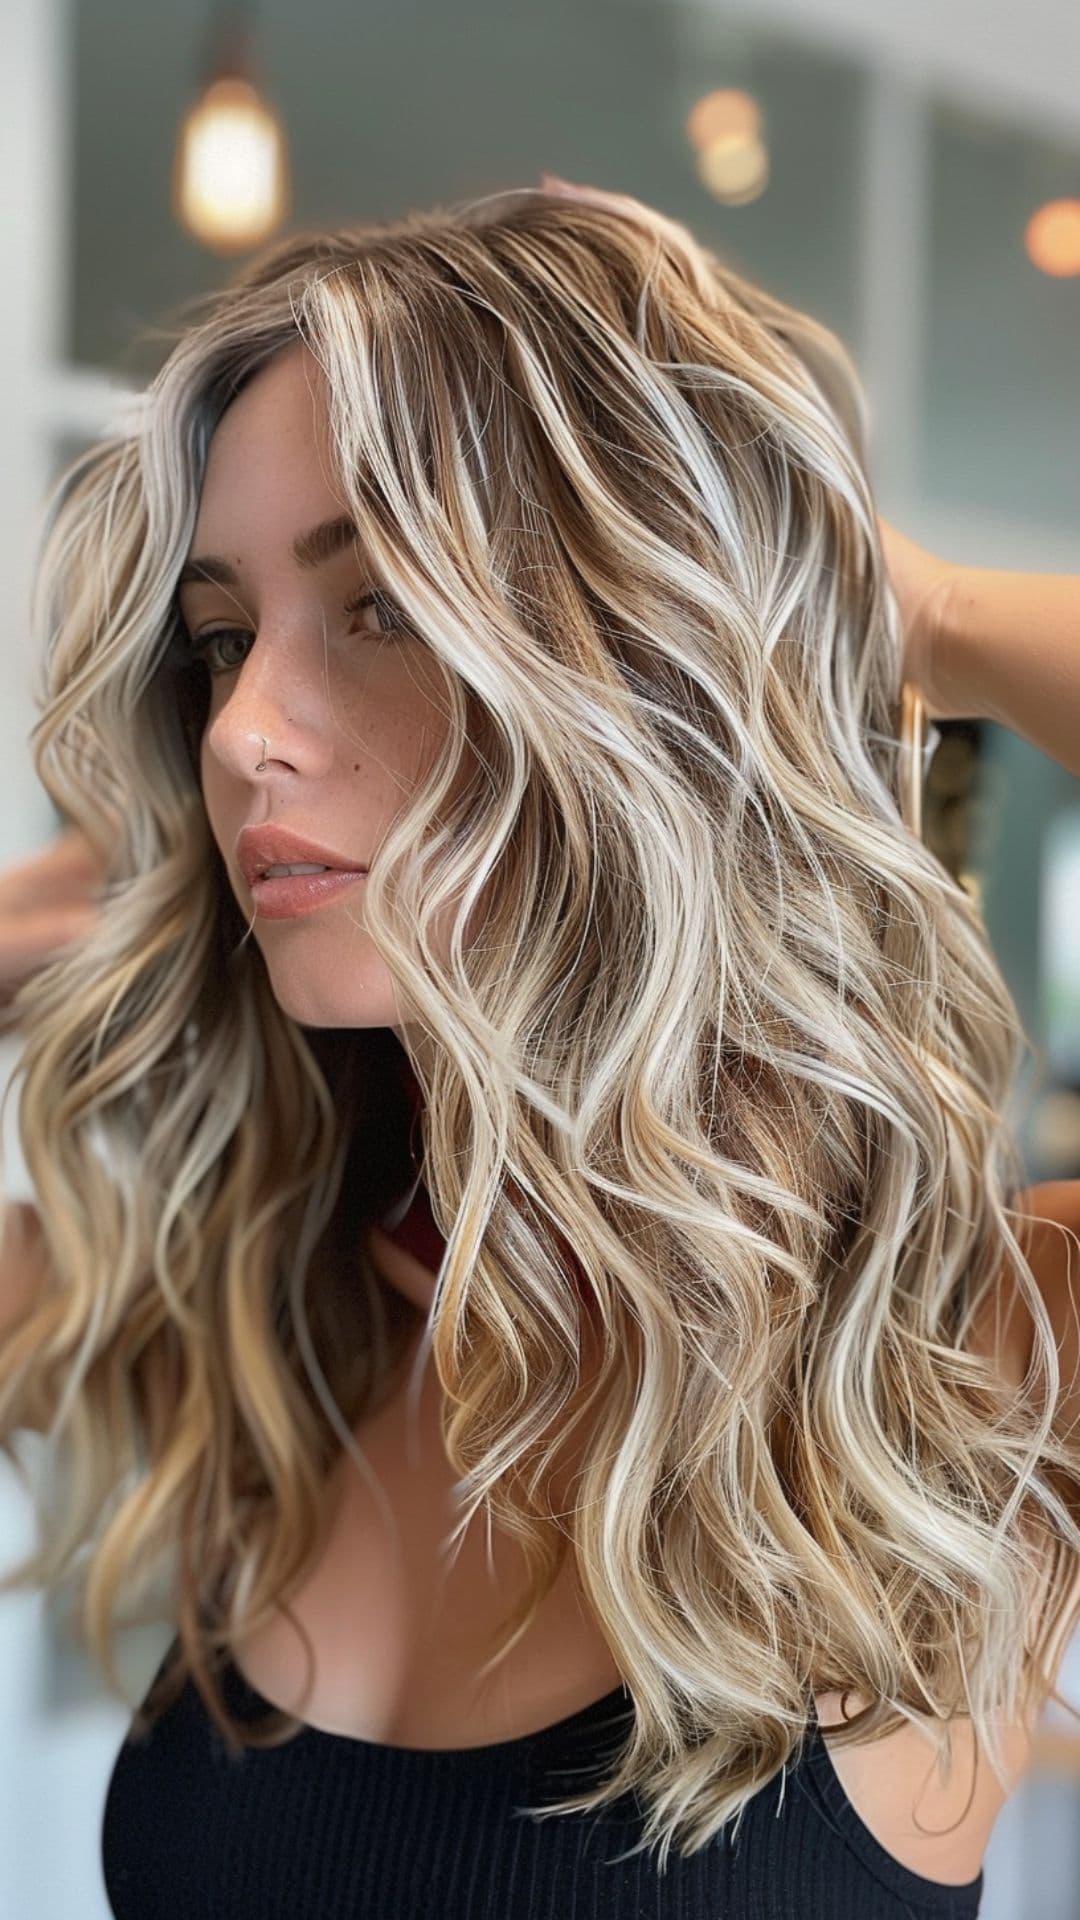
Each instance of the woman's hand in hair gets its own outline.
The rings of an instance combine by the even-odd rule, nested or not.
[[[950,595],[961,569],[922,547],[878,516],[878,523],[890,584],[899,608],[904,636],[902,680],[919,687],[930,719],[969,717],[969,708],[960,709],[951,701],[934,673],[938,646],[946,626],[946,612]]]
[[[100,894],[105,878],[102,862],[80,828],[67,826],[45,847],[0,872],[0,1024],[11,1026],[6,1018],[17,990],[67,947],[91,929],[101,913]]]

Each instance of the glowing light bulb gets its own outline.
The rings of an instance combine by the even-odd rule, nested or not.
[[[686,122],[686,132],[691,145],[700,152],[723,138],[738,135],[751,140],[760,135],[762,123],[761,111],[754,98],[741,89],[730,88],[716,90],[700,98],[689,112]]]
[[[762,195],[769,181],[769,153],[764,135],[762,112],[755,98],[740,88],[726,88],[714,90],[698,99],[686,117],[685,130],[688,141],[696,152],[696,170],[704,185],[715,198],[730,206],[744,205]]]
[[[747,204],[764,193],[769,177],[769,154],[765,143],[758,137],[739,134],[718,137],[699,152],[697,158],[697,170],[702,181],[715,198],[731,206]]]
[[[183,226],[200,242],[220,253],[239,252],[262,242],[279,226],[287,210],[288,194],[285,142],[280,121],[250,80],[232,75],[212,79],[183,120],[178,137],[173,180],[174,211]]]
[[[1063,198],[1043,205],[1029,218],[1024,237],[1028,256],[1036,267],[1049,276],[1063,278],[1080,275],[1080,200]]]

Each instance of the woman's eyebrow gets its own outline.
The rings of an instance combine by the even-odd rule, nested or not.
[[[292,555],[299,570],[310,570],[322,564],[353,543],[357,535],[356,526],[349,516],[338,516],[319,523],[304,533],[297,535],[292,544]],[[203,555],[186,560],[177,580],[177,591],[186,584],[206,582],[237,588],[241,583],[237,570],[225,559],[212,555]]]

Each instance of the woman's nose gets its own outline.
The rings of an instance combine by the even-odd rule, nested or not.
[[[253,658],[254,650],[230,677],[223,699],[208,720],[207,739],[215,755],[244,778],[250,775],[260,760],[290,758],[297,745],[297,722],[306,715],[309,723],[318,721],[312,708],[323,700],[316,686],[302,687],[296,677],[280,665],[268,665],[265,652],[260,663]]]

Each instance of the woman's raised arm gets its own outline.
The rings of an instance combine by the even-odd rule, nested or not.
[[[972,715],[996,721],[1018,734],[1080,778],[1080,576],[1033,573],[967,567],[958,569],[942,601],[935,644],[934,679],[950,701],[970,702]]]
[[[905,630],[905,675],[921,687],[931,718],[979,718],[1001,723],[1080,778],[1080,575],[1032,573],[956,565],[942,560],[878,519],[887,566]]]

